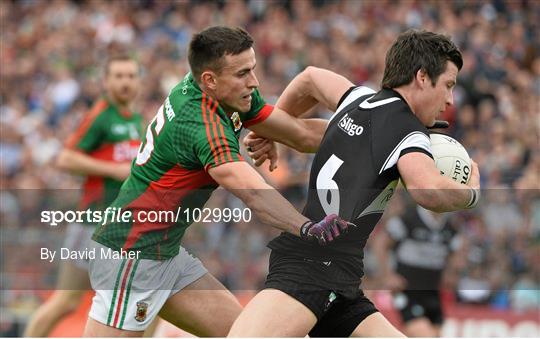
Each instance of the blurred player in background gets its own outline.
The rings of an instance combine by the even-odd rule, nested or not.
[[[335,216],[323,217],[321,222],[314,223],[300,214],[241,157],[238,138],[243,126],[249,127],[262,136],[273,136],[279,140],[302,151],[314,151],[319,144],[327,122],[319,119],[298,119],[265,103],[258,90],[259,83],[254,72],[256,63],[252,37],[241,28],[212,27],[194,35],[190,43],[188,57],[191,70],[178,85],[173,88],[147,129],[146,134],[128,178],[111,206],[132,212],[133,218],[128,222],[113,222],[99,227],[93,235],[94,245],[98,252],[110,250],[138,253],[135,258],[111,259],[97,257],[90,261],[90,276],[93,288],[96,292],[85,331],[85,336],[140,336],[157,314],[177,327],[199,336],[225,336],[241,310],[241,306],[234,296],[208,272],[201,262],[179,246],[185,231],[192,221],[185,213],[177,214],[177,220],[166,219],[150,221],[144,217],[148,211],[176,211],[202,207],[216,188],[221,186],[238,196],[263,222],[279,228],[305,240],[321,241],[326,238],[330,241],[350,226]]]
[[[312,337],[380,336],[385,337],[404,336],[395,329],[365,296],[359,286],[363,275],[363,249],[371,232],[382,215],[400,178],[415,201],[426,208],[438,211],[448,211],[475,207],[478,200],[479,172],[477,165],[473,161],[470,185],[461,184],[441,175],[432,158],[428,127],[433,126],[437,117],[453,102],[452,94],[458,72],[463,63],[461,53],[450,39],[442,35],[424,31],[411,30],[400,35],[387,53],[382,88],[378,93],[364,86],[355,86],[347,79],[330,71],[309,67],[292,81],[275,106],[287,111],[308,110],[319,102],[335,113],[332,117],[311,168],[308,197],[304,212],[309,218],[318,219],[330,214],[339,214],[343,219],[354,221],[358,226],[345,236],[321,248],[283,233],[268,244],[272,250],[265,289],[256,295],[245,308],[231,329],[230,336],[262,337],[300,337],[308,334]]]
[[[139,90],[140,84],[138,63],[129,56],[120,54],[111,57],[106,64],[104,78],[105,95],[96,101],[91,109],[85,116],[79,127],[69,138],[57,158],[56,164],[58,168],[71,173],[83,175],[86,177],[83,187],[83,193],[78,210],[103,210],[115,199],[122,184],[129,174],[131,161],[137,155],[142,129],[142,116],[133,110],[133,102]],[[46,337],[57,323],[64,317],[77,309],[84,293],[91,289],[88,274],[88,261],[82,260],[61,260],[57,288],[50,298],[38,308],[27,326],[24,337]],[[83,251],[87,246],[96,225],[72,223],[68,225],[65,242],[62,247]]]
[[[442,324],[444,319],[439,291],[442,275],[449,257],[451,253],[458,249],[460,243],[456,228],[449,222],[449,215],[432,212],[419,206],[409,206],[402,215],[389,219],[384,228],[378,233],[373,242],[373,250],[378,260],[378,271],[385,288],[390,288],[394,292],[394,306],[400,313],[404,326],[404,333],[411,337],[440,337]],[[395,270],[390,264],[391,253],[396,264]]]

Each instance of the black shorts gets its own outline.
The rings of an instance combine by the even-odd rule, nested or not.
[[[394,304],[400,313],[403,321],[405,323],[421,317],[426,317],[433,325],[442,325],[443,321],[443,314],[441,306],[440,296],[438,290],[405,290],[394,295]]]
[[[378,311],[371,301],[367,298],[359,288],[360,280],[353,284],[349,272],[340,268],[340,263],[333,261],[322,261],[287,255],[280,252],[272,251],[270,258],[270,265],[265,287],[279,290],[289,295],[302,303],[314,313],[318,321],[309,334],[310,337],[349,337],[356,327],[368,316]]]

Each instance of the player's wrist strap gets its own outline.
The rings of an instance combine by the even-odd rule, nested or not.
[[[469,203],[466,206],[467,209],[470,209],[476,207],[480,199],[480,190],[478,189],[470,188],[471,196]]]
[[[303,239],[308,239],[308,233],[310,228],[314,225],[313,221],[309,220],[302,224],[302,225],[300,228],[300,237]]]

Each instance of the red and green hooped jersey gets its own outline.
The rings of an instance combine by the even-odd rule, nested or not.
[[[172,90],[148,127],[135,160],[132,165],[131,174],[122,187],[118,197],[111,206],[121,213],[131,213],[130,222],[113,221],[105,224],[97,229],[92,239],[115,250],[122,250],[140,251],[139,258],[154,259],[167,259],[178,254],[180,242],[186,229],[189,225],[183,213],[177,213],[179,206],[182,210],[202,207],[218,184],[207,174],[208,169],[225,163],[244,160],[240,154],[239,137],[242,125],[247,126],[263,121],[271,114],[272,106],[266,104],[257,90],[253,91],[250,111],[246,113],[234,113],[228,116],[218,102],[203,92],[194,80],[189,72],[180,83]],[[147,217],[151,211],[163,212],[170,211],[176,213],[174,221],[168,216],[154,222],[148,222]]]
[[[67,148],[78,150],[96,159],[117,162],[127,162],[135,158],[140,144],[140,137],[142,133],[142,117],[139,113],[127,111],[120,112],[116,105],[104,98],[97,101],[86,115],[78,129],[68,138],[65,144]],[[110,178],[95,176],[87,176],[83,186],[83,195],[79,207],[82,211],[88,208],[93,210],[104,209],[114,201],[123,182]]]

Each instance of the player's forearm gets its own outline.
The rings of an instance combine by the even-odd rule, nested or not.
[[[264,188],[240,190],[235,193],[257,216],[262,222],[290,233],[299,236],[300,232],[300,227],[309,219],[302,215],[284,198],[274,189],[267,185]]]
[[[317,151],[328,124],[328,121],[323,119],[315,119],[291,118],[287,113],[280,109],[275,109],[271,116],[265,122],[250,127],[253,132],[259,137],[261,137],[278,142],[304,153],[313,153]]]
[[[85,175],[109,177],[113,177],[117,164],[113,162],[95,159],[83,153],[68,149],[63,149],[56,159],[56,165],[59,169],[73,173]]]
[[[298,119],[298,133],[292,134],[293,138],[283,138],[277,141],[286,145],[300,152],[307,153],[314,153],[318,150],[326,129],[328,125],[328,121],[323,119],[314,119]]]
[[[441,176],[435,184],[429,188],[424,188],[408,187],[408,191],[415,201],[423,207],[432,211],[442,213],[470,208],[475,194],[478,195],[479,191],[474,192],[471,188],[466,185],[460,184],[455,182],[450,179]],[[478,200],[479,196],[475,198]]]
[[[440,174],[440,170],[435,167],[435,164],[431,158],[420,152],[410,152],[400,157],[397,164],[401,178],[409,193],[415,201],[423,207],[436,212],[446,212],[470,208],[474,207],[480,198],[480,180],[479,171],[477,165],[473,162],[470,179],[467,185],[457,182]]]
[[[319,102],[312,94],[312,88],[309,76],[305,71],[295,77],[289,84],[279,98],[275,105],[277,107],[285,111],[292,116],[298,117],[306,113],[315,107]]]
[[[262,177],[250,166],[246,162],[238,161],[223,164],[209,169],[208,173],[219,185],[228,190],[244,202],[258,217],[263,222],[270,225],[299,236],[299,229],[308,219],[302,215],[284,198],[274,189],[266,183]]]
[[[292,80],[278,100],[276,106],[295,116],[299,116],[305,113],[311,109],[318,103],[323,104],[328,110],[335,111],[337,108],[337,104],[344,93],[354,84],[344,77],[338,74],[325,69],[309,66]]]

